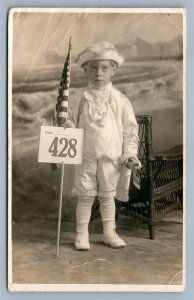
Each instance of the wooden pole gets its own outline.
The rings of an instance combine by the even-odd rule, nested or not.
[[[58,258],[59,254],[59,248],[60,236],[61,220],[62,203],[63,189],[64,173],[64,164],[62,161],[61,168],[61,174],[60,191],[59,205],[58,216],[58,222],[57,239],[57,244],[56,255]]]
[[[71,59],[71,52],[72,48],[71,41],[71,36],[69,40],[69,45],[68,56],[67,56],[63,71],[62,77],[62,79],[64,79],[64,85],[61,85],[60,91],[59,95],[61,99],[61,104],[62,102],[66,103],[63,108],[61,105],[62,110],[59,112],[58,117],[60,116],[60,112],[62,114],[60,118],[58,118],[58,126],[66,128],[67,122],[67,112],[69,93],[70,79]],[[61,169],[61,174],[60,193],[59,203],[58,220],[57,240],[57,245],[56,254],[57,258],[59,255],[59,251],[60,233],[61,221],[62,201],[63,188],[64,174],[64,162],[62,162]],[[63,73],[66,69],[66,74]],[[63,78],[64,74],[65,78]],[[61,93],[62,91],[62,95],[61,97]],[[61,119],[60,121],[59,123],[59,119]]]

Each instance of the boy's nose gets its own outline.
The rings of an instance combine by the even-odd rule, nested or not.
[[[102,74],[102,69],[101,68],[97,68],[96,70],[96,74],[97,76],[101,76]]]

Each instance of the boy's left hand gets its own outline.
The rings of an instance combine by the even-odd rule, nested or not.
[[[140,165],[138,160],[134,157],[127,159],[125,162],[126,167],[130,169],[132,169],[134,167],[138,167]]]

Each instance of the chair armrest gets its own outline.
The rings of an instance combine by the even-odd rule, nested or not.
[[[152,162],[152,170],[154,185],[155,188],[157,188],[170,183],[171,182],[178,180],[183,177],[182,176],[183,162],[183,157],[182,153],[179,152],[175,153],[168,151],[166,151],[162,153],[158,153],[154,155],[154,159]]]
[[[154,154],[154,159],[157,160],[170,160],[168,161],[175,160],[179,160],[183,159],[183,155],[182,146],[177,146],[179,147],[175,147],[171,149],[161,152],[157,153]]]
[[[156,154],[155,153],[154,158],[153,160],[157,160],[168,161],[181,160],[183,159],[183,155],[179,154],[181,155],[174,155],[160,154]]]

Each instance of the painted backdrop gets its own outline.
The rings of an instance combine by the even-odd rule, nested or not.
[[[22,12],[14,13],[12,31],[12,77],[12,150],[13,184],[13,219],[18,220],[28,220],[32,217],[56,218],[57,212],[60,175],[60,171],[52,172],[49,164],[37,163],[40,125],[52,125],[52,116],[57,97],[60,79],[67,50],[69,37],[72,37],[73,51],[72,49],[73,58],[71,78],[71,93],[87,84],[84,72],[73,62],[77,55],[85,47],[99,41],[108,41],[114,44],[125,57],[125,62],[113,78],[113,84],[130,99],[136,114],[150,114],[153,118],[153,142],[154,152],[162,151],[171,148],[179,148],[183,143],[183,136],[182,132],[183,122],[183,24],[182,15],[177,13],[169,14],[160,12],[156,13],[104,13],[99,10],[99,14],[87,10],[83,13],[62,13],[54,10],[49,12]],[[72,166],[65,166],[64,203],[63,218],[74,219],[75,200],[71,195],[74,174]]]

